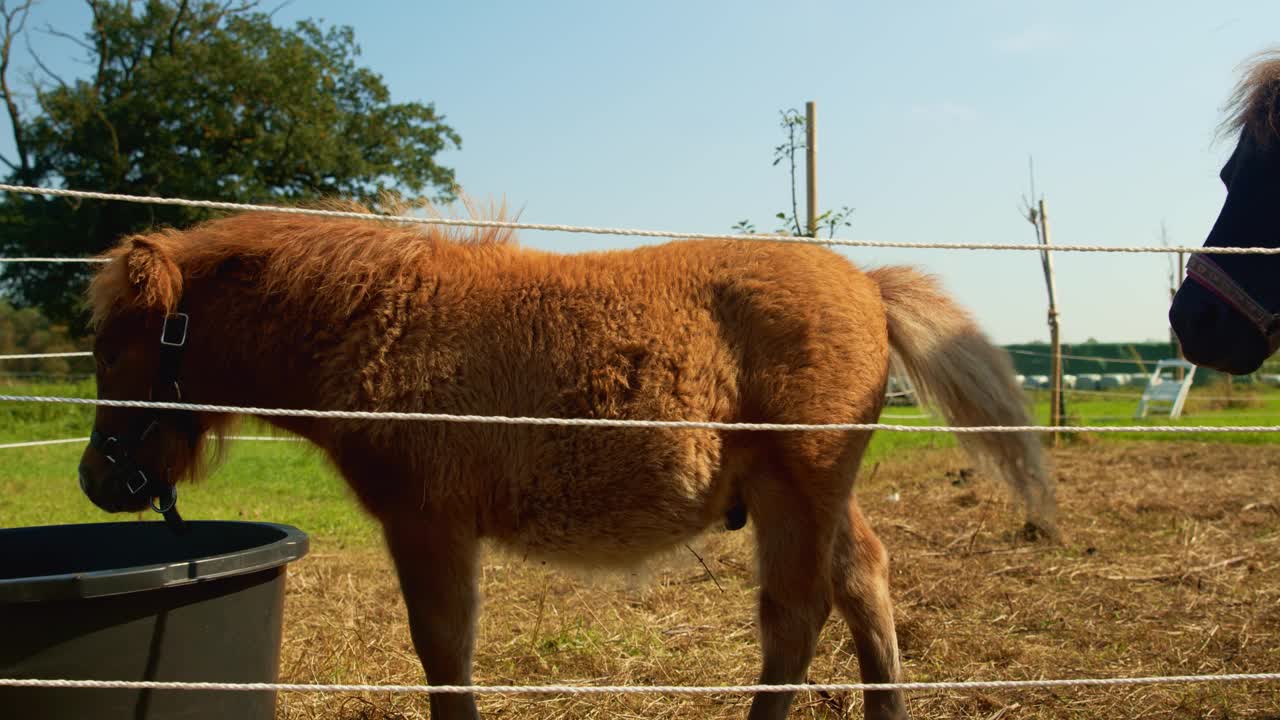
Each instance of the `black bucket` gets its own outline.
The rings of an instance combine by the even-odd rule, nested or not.
[[[163,522],[131,522],[0,529],[0,678],[218,682],[277,682],[287,564],[307,554],[308,537],[296,528],[272,523],[191,521],[188,534],[174,535]],[[275,691],[220,691],[23,688],[0,687],[0,715],[22,719],[92,718],[96,720],[225,719],[272,720],[275,710]]]

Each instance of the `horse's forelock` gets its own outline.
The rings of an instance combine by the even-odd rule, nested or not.
[[[91,279],[88,289],[88,302],[91,312],[91,326],[94,332],[100,332],[114,313],[127,303],[132,291],[124,258],[125,248],[117,247],[105,255],[108,262],[102,265]]]
[[[1245,72],[1227,104],[1228,117],[1223,126],[1223,132],[1233,134],[1246,131],[1260,144],[1267,145],[1280,140],[1280,47],[1260,53],[1247,62]]]
[[[117,311],[128,308],[166,312],[172,311],[181,295],[183,282],[182,276],[173,254],[173,247],[177,234],[169,230],[148,235],[135,235],[126,238],[103,256],[108,262],[102,265],[89,284],[88,295],[92,326],[96,332]]]

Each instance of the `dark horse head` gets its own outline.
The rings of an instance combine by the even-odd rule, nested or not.
[[[1196,364],[1234,374],[1253,373],[1280,345],[1280,255],[1203,253],[1194,255],[1188,265],[1187,278],[1174,297],[1169,314],[1171,325],[1178,337],[1185,357]],[[1254,63],[1239,86],[1233,99],[1234,112],[1227,127],[1238,133],[1237,146],[1219,174],[1228,194],[1204,247],[1280,247],[1280,51],[1272,51]]]
[[[108,255],[108,262],[91,283],[90,300],[94,314],[96,377],[100,400],[183,401],[183,358],[194,331],[181,307],[183,284],[181,273],[163,245],[164,235],[128,238]],[[99,406],[90,441],[79,463],[80,487],[97,507],[110,512],[139,512],[150,506],[160,512],[171,511],[176,500],[175,479],[194,473],[202,458],[201,447],[211,420],[187,411]]]

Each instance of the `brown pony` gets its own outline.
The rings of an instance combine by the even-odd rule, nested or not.
[[[864,272],[823,247],[773,242],[685,241],[624,251],[565,256],[519,248],[502,231],[419,230],[383,221],[308,217],[267,212],[230,216],[189,229],[131,236],[114,249],[91,286],[100,397],[181,400],[242,406],[587,418],[668,419],[819,424],[876,422],[882,408],[892,347],[922,392],[955,424],[1030,424],[1009,360],[930,279],[904,267]],[[743,505],[757,529],[762,683],[803,683],[821,629],[835,604],[852,632],[864,682],[900,680],[885,550],[858,509],[851,486],[871,433],[529,426],[271,417],[267,421],[309,440],[324,451],[382,527],[406,601],[413,640],[431,684],[468,684],[477,606],[478,542],[488,537],[524,553],[583,566],[624,566],[679,545]],[[82,489],[103,510],[139,511],[173,479],[198,474],[204,438],[225,432],[231,416],[100,407],[80,468]],[[1055,500],[1034,433],[962,435],[1022,498],[1032,523],[1052,535]],[[435,720],[478,717],[472,695],[432,695]],[[905,717],[901,691],[866,693],[867,718]],[[791,693],[761,693],[753,699],[750,718],[784,718],[792,701]],[[129,472],[105,460],[101,437],[128,448]],[[149,475],[155,485],[138,491],[133,474]],[[186,331],[179,365],[169,351]]]

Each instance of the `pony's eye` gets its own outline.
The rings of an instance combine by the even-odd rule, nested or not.
[[[111,370],[117,362],[119,357],[119,351],[96,352],[97,362],[103,370]]]

